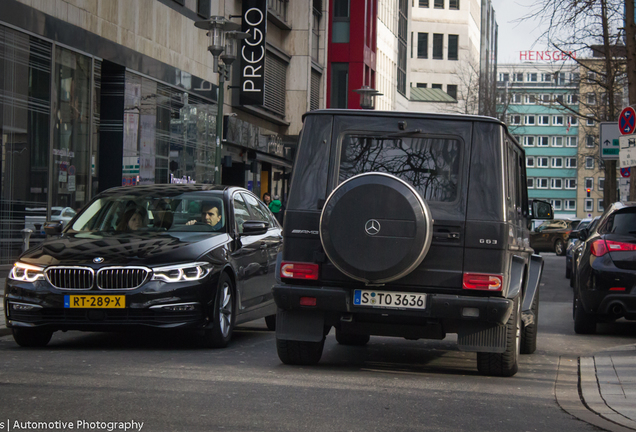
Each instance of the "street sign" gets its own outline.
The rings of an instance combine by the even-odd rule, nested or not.
[[[625,178],[629,178],[630,176],[630,168],[628,167],[626,168],[621,168],[620,171],[622,177]]]
[[[619,138],[620,148],[620,153],[619,157],[620,163],[620,168],[624,168],[634,166],[636,166],[636,135],[624,135]]]
[[[624,135],[628,135],[633,134],[636,128],[636,111],[630,106],[623,109],[619,117],[619,128],[620,132]]]
[[[620,134],[618,126],[618,122],[603,122],[599,124],[600,136],[600,158],[606,160],[619,160],[619,140]]]

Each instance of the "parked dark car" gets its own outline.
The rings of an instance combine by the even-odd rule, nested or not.
[[[169,329],[190,329],[198,332],[205,347],[224,347],[230,341],[235,324],[265,317],[269,328],[274,329],[276,309],[271,291],[275,276],[276,257],[282,245],[281,227],[264,204],[250,192],[242,188],[206,185],[154,185],[115,188],[98,195],[61,231],[59,224],[46,226],[47,233],[56,235],[24,253],[14,265],[7,280],[4,299],[7,327],[12,329],[15,341],[22,346],[45,346],[57,330],[111,331],[137,327],[151,327]]]
[[[580,231],[588,226],[592,222],[593,218],[587,218],[581,220],[575,229],[572,230],[568,236],[568,238],[565,256],[566,257],[565,264],[565,277],[569,279],[571,276],[573,251],[576,246],[580,241],[579,236]]]
[[[326,334],[334,327],[336,339],[342,345],[365,345],[373,334],[410,339],[444,339],[448,333],[457,333],[459,350],[477,352],[477,369],[485,375],[510,376],[517,372],[519,353],[532,353],[536,349],[539,285],[544,261],[530,249],[528,234],[531,218],[551,219],[553,214],[549,202],[533,201],[533,214],[529,214],[524,151],[499,120],[488,117],[351,110],[315,110],[305,115],[286,212],[284,228],[285,244],[280,263],[280,280],[273,289],[278,309],[276,338],[279,357],[284,364],[316,364],[321,358]]]
[[[560,256],[565,255],[569,233],[577,227],[579,220],[555,219],[543,223],[535,228],[530,234],[530,246],[537,252],[554,252]]]
[[[579,240],[574,246],[571,251],[572,256],[571,263],[572,269],[570,273],[570,287],[574,288],[577,271],[577,267],[584,243],[581,239],[585,239],[594,229],[600,218],[600,216],[596,216],[588,226],[584,227],[579,230],[575,230],[570,233],[570,238],[576,236]]]
[[[573,305],[574,331],[580,334],[595,334],[597,322],[609,322],[621,318],[636,320],[636,294],[633,288],[636,284],[636,202],[618,202],[612,204],[603,214],[595,227],[584,240],[576,270]]]

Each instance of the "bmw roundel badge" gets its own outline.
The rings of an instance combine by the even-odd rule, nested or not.
[[[104,262],[104,258],[100,257],[97,257],[93,259],[93,262],[97,264],[103,263]]]

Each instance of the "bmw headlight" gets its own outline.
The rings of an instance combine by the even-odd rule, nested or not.
[[[153,268],[153,275],[152,280],[157,280],[170,283],[174,282],[191,281],[199,280],[204,278],[212,271],[213,267],[210,263],[204,262],[198,262]]]
[[[16,262],[11,270],[9,274],[9,279],[25,282],[33,282],[44,279],[44,269],[41,267],[20,262]]]

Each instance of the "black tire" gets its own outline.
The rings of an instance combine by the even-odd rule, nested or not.
[[[275,315],[266,316],[265,319],[266,325],[268,330],[273,331],[277,330],[276,329],[276,315],[274,314]]]
[[[535,297],[531,306],[531,310],[534,314],[535,320],[533,324],[526,326],[522,326],[520,354],[531,354],[536,351],[537,339],[538,328],[539,308],[539,290],[536,291]]]
[[[506,325],[506,348],[504,353],[477,353],[477,366],[480,373],[490,376],[511,377],[517,373],[521,342],[521,316],[520,311],[521,301],[519,295],[513,305],[513,311]]]
[[[210,314],[210,323],[207,328],[203,330],[202,345],[208,348],[223,348],[227,346],[231,339],[233,330],[235,323],[235,312],[234,289],[233,284],[228,274],[223,272],[219,279],[215,301]]]
[[[363,346],[367,344],[370,339],[370,335],[347,334],[343,333],[336,329],[336,339],[338,343],[342,345],[355,346]]]
[[[575,333],[580,334],[596,334],[596,326],[597,320],[595,316],[586,312],[583,307],[579,299],[575,297],[574,304],[574,308],[573,312],[574,318],[574,327]]]
[[[554,250],[557,256],[564,256],[566,251],[565,244],[562,239],[557,239],[555,242],[554,246]]]
[[[12,331],[15,342],[22,347],[43,347],[47,345],[52,337],[53,331],[34,328],[13,328]]]
[[[284,364],[291,365],[316,365],[320,360],[324,347],[325,337],[320,342],[295,341],[280,339],[276,339],[277,352],[280,359]]]

